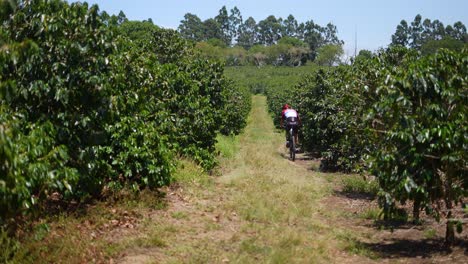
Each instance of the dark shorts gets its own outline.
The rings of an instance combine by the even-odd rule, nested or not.
[[[291,117],[286,119],[286,131],[289,131],[290,127],[291,129],[292,127],[295,134],[298,132],[298,119],[294,117]]]
[[[287,133],[290,129],[291,128],[292,128],[294,133],[297,134],[298,132],[298,125],[296,124],[291,125],[287,124],[286,127],[286,131]]]

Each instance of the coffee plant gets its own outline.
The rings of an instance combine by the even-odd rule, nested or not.
[[[216,164],[216,134],[239,133],[245,125],[250,106],[250,92],[225,78],[222,63],[203,59],[189,42],[179,37],[176,32],[145,24],[146,34],[135,40],[127,35],[137,24],[123,30],[106,14],[101,14],[97,5],[90,6],[85,3],[69,3],[59,0],[2,1],[0,17],[0,207],[0,225],[8,225],[18,215],[30,213],[53,194],[67,200],[81,200],[97,197],[128,187],[136,191],[146,188],[156,188],[170,183],[177,156],[187,156],[195,160],[208,170]]]

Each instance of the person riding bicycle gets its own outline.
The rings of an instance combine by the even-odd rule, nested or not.
[[[295,145],[297,146],[299,142],[298,139],[298,128],[301,124],[301,121],[299,115],[296,110],[295,110],[290,106],[288,104],[284,104],[286,105],[283,105],[282,111],[280,119],[280,126],[285,128],[286,134],[286,147],[290,147],[288,145],[288,132],[291,127],[292,127],[294,133],[294,137]]]

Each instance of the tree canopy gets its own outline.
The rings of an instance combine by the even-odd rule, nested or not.
[[[442,22],[438,20],[423,19],[421,15],[418,14],[410,24],[403,19],[397,27],[395,32],[392,36],[392,40],[391,45],[399,45],[419,50],[424,50],[424,52],[434,52],[439,48],[446,48],[460,50],[464,44],[468,43],[468,37],[467,30],[464,24],[459,21],[451,25],[444,26]]]
[[[229,47],[240,46],[247,50],[251,49],[255,45],[271,46],[279,44],[280,40],[284,38],[293,38],[301,42],[306,44],[309,59],[315,59],[318,49],[325,45],[343,45],[344,42],[337,37],[337,27],[329,22],[326,26],[322,26],[315,24],[312,20],[301,23],[298,22],[292,14],[285,19],[271,15],[264,19],[257,22],[251,16],[244,21],[240,10],[236,7],[232,8],[229,12],[224,5],[219,11],[218,15],[213,18],[209,18],[203,21],[194,14],[187,13],[181,21],[178,30],[185,38],[198,42],[205,41],[215,38],[220,39]],[[289,52],[297,53],[297,46],[293,45],[296,49]],[[275,49],[281,49],[280,47]]]

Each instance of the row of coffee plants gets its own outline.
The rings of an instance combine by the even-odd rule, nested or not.
[[[7,1],[1,0],[0,20],[0,224],[7,224],[20,214],[29,213],[52,196],[65,200],[80,200],[103,195],[127,186],[136,190],[159,187],[170,183],[177,156],[187,156],[197,161],[206,169],[212,169],[216,162],[215,140],[218,133],[229,134],[238,133],[245,125],[250,106],[249,91],[238,87],[224,77],[222,64],[202,58],[190,43],[181,38],[175,31],[160,29],[155,26],[145,38],[134,42],[109,21],[109,16],[101,14],[97,6],[56,0]]]
[[[398,205],[413,201],[413,219],[418,220],[420,211],[424,210],[438,219],[444,216],[447,220],[446,240],[450,243],[454,240],[454,229],[461,231],[463,221],[455,216],[457,211],[460,217],[468,191],[467,163],[468,143],[468,122],[466,116],[468,112],[468,49],[458,52],[443,50],[431,56],[422,56],[415,51],[399,47],[394,47],[378,53],[373,58],[358,60],[351,65],[319,70],[303,79],[293,90],[280,92],[268,91],[271,108],[278,113],[283,103],[290,103],[300,112],[303,121],[302,134],[303,148],[307,151],[319,153],[322,159],[321,169],[325,170],[358,171],[368,173],[375,176],[380,186],[379,196],[385,217],[392,217]]]
[[[279,119],[278,119],[280,112],[276,111],[281,108],[283,101],[290,101],[291,96],[289,87],[298,82],[305,76],[316,70],[319,67],[313,64],[299,67],[275,66],[256,67],[252,66],[230,67],[226,67],[225,73],[229,77],[236,80],[238,84],[254,94],[269,94],[269,100],[267,101],[270,113],[274,116],[275,124],[279,128]]]

